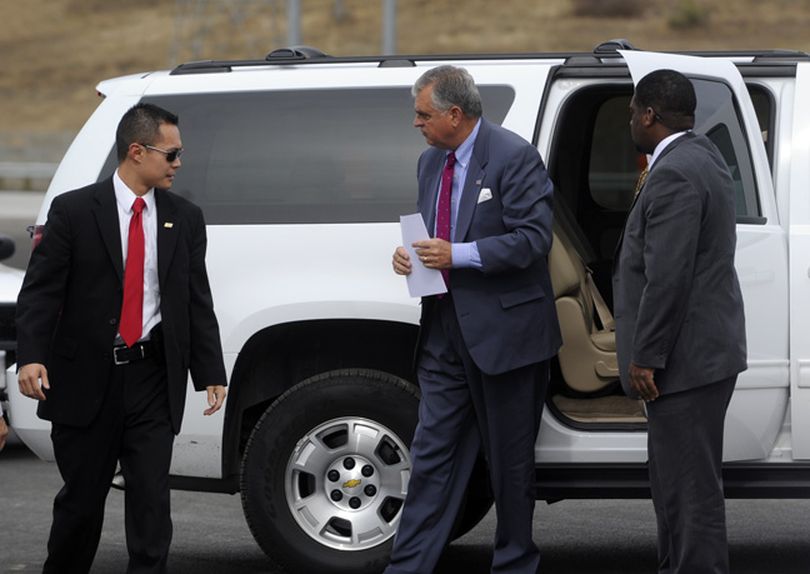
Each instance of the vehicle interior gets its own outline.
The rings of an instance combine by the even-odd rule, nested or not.
[[[647,160],[636,152],[630,139],[628,108],[633,87],[629,84],[613,86],[600,85],[580,89],[570,97],[561,112],[554,138],[553,155],[548,158],[549,173],[555,183],[553,244],[549,264],[563,341],[553,372],[547,407],[558,418],[571,426],[615,430],[643,430],[646,425],[642,402],[625,396],[619,381],[612,310],[611,273],[613,254],[632,200],[636,181]]]
[[[628,398],[622,390],[618,377],[613,326],[611,277],[614,254],[646,157],[635,150],[629,131],[629,108],[633,86],[628,82],[585,86],[570,95],[558,116],[548,161],[549,173],[555,184],[554,213],[554,243],[548,259],[564,343],[553,370],[547,408],[560,420],[569,426],[590,430],[645,430],[646,424],[643,402]],[[747,170],[749,163],[740,151],[741,134],[735,135],[734,102],[715,85],[704,85],[697,81],[698,102],[715,99],[704,112],[699,106],[697,131],[704,133],[718,145],[730,168],[736,187],[738,223],[755,221],[759,215],[754,184]],[[749,86],[766,144],[772,116],[772,101],[764,87]],[[766,146],[770,158],[771,146]]]

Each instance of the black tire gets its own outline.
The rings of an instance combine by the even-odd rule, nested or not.
[[[404,496],[410,461],[408,450],[417,422],[419,394],[415,386],[389,374],[372,370],[352,369],[328,372],[303,381],[285,393],[267,409],[255,426],[245,448],[241,472],[241,491],[244,514],[254,538],[265,553],[294,573],[370,574],[381,571],[387,563]],[[356,465],[348,470],[349,458]]]

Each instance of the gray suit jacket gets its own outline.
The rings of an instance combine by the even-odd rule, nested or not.
[[[732,376],[746,369],[746,346],[743,301],[734,265],[736,237],[734,191],[729,171],[719,151],[707,137],[689,132],[672,142],[656,160],[639,195],[631,208],[614,263],[613,286],[617,352],[622,383],[629,394],[628,369],[631,361],[640,366],[655,369],[655,380],[661,394],[668,394],[710,384]]]
[[[479,368],[487,374],[498,374],[548,359],[557,353],[561,339],[547,263],[551,242],[553,187],[538,151],[516,134],[482,119],[463,189],[453,242],[477,242],[483,269],[451,269],[450,274],[450,289],[464,340],[471,356]],[[434,231],[435,211],[440,176],[447,152],[432,147],[423,153],[418,162],[419,197],[418,206],[429,230]],[[493,198],[478,203],[479,195],[483,188],[489,188]],[[433,306],[423,301],[422,325]]]

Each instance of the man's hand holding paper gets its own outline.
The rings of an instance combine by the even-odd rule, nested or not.
[[[452,263],[451,250],[451,244],[443,240],[430,238],[421,215],[417,213],[400,217],[403,245],[395,250],[392,263],[395,273],[406,276],[410,295],[414,298],[448,292],[439,269],[449,269]]]

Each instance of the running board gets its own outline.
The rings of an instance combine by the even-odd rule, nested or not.
[[[538,500],[544,500],[550,503],[565,499],[638,499],[651,498],[646,464],[540,464],[536,466],[535,484]],[[810,498],[810,463],[727,463],[723,471],[726,498],[791,499],[801,499]]]

